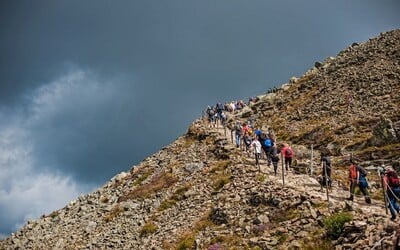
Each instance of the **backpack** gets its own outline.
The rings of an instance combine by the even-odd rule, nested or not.
[[[289,158],[291,158],[293,153],[291,149],[290,148],[286,148],[285,152],[285,156]]]
[[[240,124],[236,124],[235,127],[235,132],[239,134],[241,133],[242,129],[241,125]]]
[[[366,175],[360,175],[359,180],[359,184],[358,184],[360,188],[367,188],[369,187],[368,182],[365,176]]]
[[[267,139],[267,135],[266,134],[262,132],[259,137],[259,138],[261,141],[265,141]]]
[[[387,173],[389,185],[391,187],[399,187],[400,185],[400,181],[396,172],[392,170],[389,170]]]
[[[363,167],[359,166],[357,166],[357,170],[359,171],[360,175],[365,176],[367,176],[367,172]]]
[[[272,142],[271,139],[267,138],[264,142],[264,145],[267,147],[271,147],[272,146]]]
[[[320,159],[322,160],[320,161],[325,162],[326,166],[329,167],[331,166],[330,158],[326,156],[325,156]]]
[[[356,181],[357,175],[357,169],[356,165],[352,164],[349,169],[349,179],[352,183],[355,179]]]

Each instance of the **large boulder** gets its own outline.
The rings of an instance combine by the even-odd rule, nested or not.
[[[373,134],[371,138],[369,140],[369,144],[372,146],[382,146],[388,144],[397,143],[399,142],[399,138],[397,137],[395,129],[394,130],[393,122],[389,119],[382,117],[380,121],[373,130]]]

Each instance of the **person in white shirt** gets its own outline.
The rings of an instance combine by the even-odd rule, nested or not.
[[[251,148],[255,149],[254,150],[255,157],[256,161],[256,166],[260,166],[259,161],[259,160],[261,156],[261,152],[262,148],[261,144],[258,139],[257,136],[256,136],[254,140],[253,140],[251,144]]]

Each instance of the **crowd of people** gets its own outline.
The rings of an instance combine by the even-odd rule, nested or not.
[[[242,100],[233,101],[229,102],[225,102],[223,105],[221,102],[217,102],[214,106],[207,106],[203,114],[207,117],[208,121],[209,121],[210,127],[216,127],[219,121],[223,126],[226,121],[227,117],[227,115],[225,114],[229,113],[234,114],[252,103],[255,103],[259,101],[259,97],[249,97],[248,102],[246,103]]]
[[[284,168],[287,172],[292,171],[292,167],[294,156],[294,151],[288,143],[282,144],[278,147],[274,131],[270,128],[263,132],[259,127],[254,127],[251,120],[244,122],[236,120],[233,127],[234,141],[236,147],[244,150],[249,156],[253,154],[255,158],[255,164],[261,171],[261,159],[265,159],[268,166],[273,166],[274,174],[276,177],[281,156],[283,159]],[[387,203],[391,216],[391,220],[395,221],[400,212],[400,207],[399,203],[400,193],[400,181],[395,169],[400,169],[399,162],[396,162],[392,167],[381,166],[378,171],[381,177]],[[346,200],[354,201],[355,192],[356,186],[360,190],[367,204],[371,204],[371,200],[368,189],[367,171],[352,157],[349,162],[348,176],[349,184],[349,196]],[[210,126],[214,126],[219,120],[223,125],[226,121],[226,116],[223,112],[233,112],[244,107],[241,101],[237,101],[234,109],[227,109],[227,104],[223,105],[221,103],[217,103],[214,108],[209,106],[207,109],[208,119]],[[327,187],[330,191],[332,187],[332,168],[330,156],[321,152],[320,162],[321,164],[321,174],[317,178],[321,187]],[[249,102],[258,100],[249,99]]]
[[[274,171],[275,176],[277,173],[278,164],[280,160],[280,153],[285,160],[284,161],[286,171],[289,171],[292,167],[292,160],[294,156],[294,151],[288,144],[284,144],[283,148],[279,152],[278,148],[275,135],[272,129],[270,128],[263,132],[260,128],[254,128],[250,120],[242,123],[238,119],[234,126],[235,143],[237,148],[243,148],[249,155],[253,151],[256,159],[255,163],[258,167],[260,164],[260,159],[265,158],[268,166],[272,164]]]

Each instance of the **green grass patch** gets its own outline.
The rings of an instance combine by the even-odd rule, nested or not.
[[[274,236],[277,237],[277,240],[279,244],[281,244],[287,240],[288,236],[288,234],[287,234],[279,231],[275,233]]]
[[[331,239],[324,237],[320,236],[324,234],[324,230],[323,228],[319,228],[309,233],[310,238],[306,238],[301,241],[301,249],[308,250],[329,250],[334,248],[332,244]]]
[[[178,242],[176,249],[178,250],[182,250],[191,249],[194,247],[195,240],[195,236],[194,232],[190,232],[183,235]]]
[[[263,183],[267,180],[267,176],[263,174],[257,174],[256,178],[259,182]]]
[[[215,173],[225,171],[231,162],[228,160],[222,160],[224,161],[219,161],[214,165],[210,168],[209,173]]]
[[[154,173],[154,170],[150,170],[145,172],[144,173],[137,177],[133,183],[134,186],[139,185],[151,175]]]
[[[324,219],[323,224],[329,238],[336,239],[343,233],[344,224],[353,220],[353,217],[351,213],[343,212],[335,214],[334,214]]]
[[[281,222],[287,221],[298,217],[298,216],[302,214],[302,212],[294,208],[279,208],[281,209],[276,209],[272,211],[270,218],[272,223],[276,223],[278,224]]]
[[[150,182],[142,185],[129,192],[128,194],[119,198],[119,201],[124,201],[128,200],[141,199],[149,198],[152,195],[161,190],[169,187],[176,183],[179,180],[173,174],[164,172],[154,176],[153,176]]]
[[[181,250],[188,249],[192,249],[194,246],[196,235],[201,231],[207,228],[208,227],[212,227],[214,224],[210,221],[208,217],[209,217],[210,211],[207,211],[198,221],[194,223],[193,227],[190,231],[186,231],[177,241],[175,249],[183,249]],[[171,249],[170,247],[167,249]]]
[[[53,211],[50,215],[49,213],[49,217],[54,218],[58,216],[58,211]]]
[[[148,222],[141,228],[140,232],[140,236],[145,236],[153,233],[157,231],[158,227],[152,222]]]
[[[214,179],[213,186],[215,191],[218,191],[223,188],[226,184],[230,182],[231,176],[232,175],[219,175],[218,177]]]
[[[211,239],[210,245],[208,246],[212,246],[218,244],[222,247],[221,250],[224,249],[243,249],[238,247],[241,246],[245,245],[242,237],[236,234],[231,234],[229,235],[218,235]]]
[[[176,202],[175,200],[167,199],[163,201],[160,205],[158,209],[158,211],[163,211],[174,206],[175,206]]]
[[[103,220],[106,222],[110,222],[111,221],[118,216],[124,211],[123,207],[122,207],[118,204],[116,205],[111,209],[109,213],[106,214]]]

